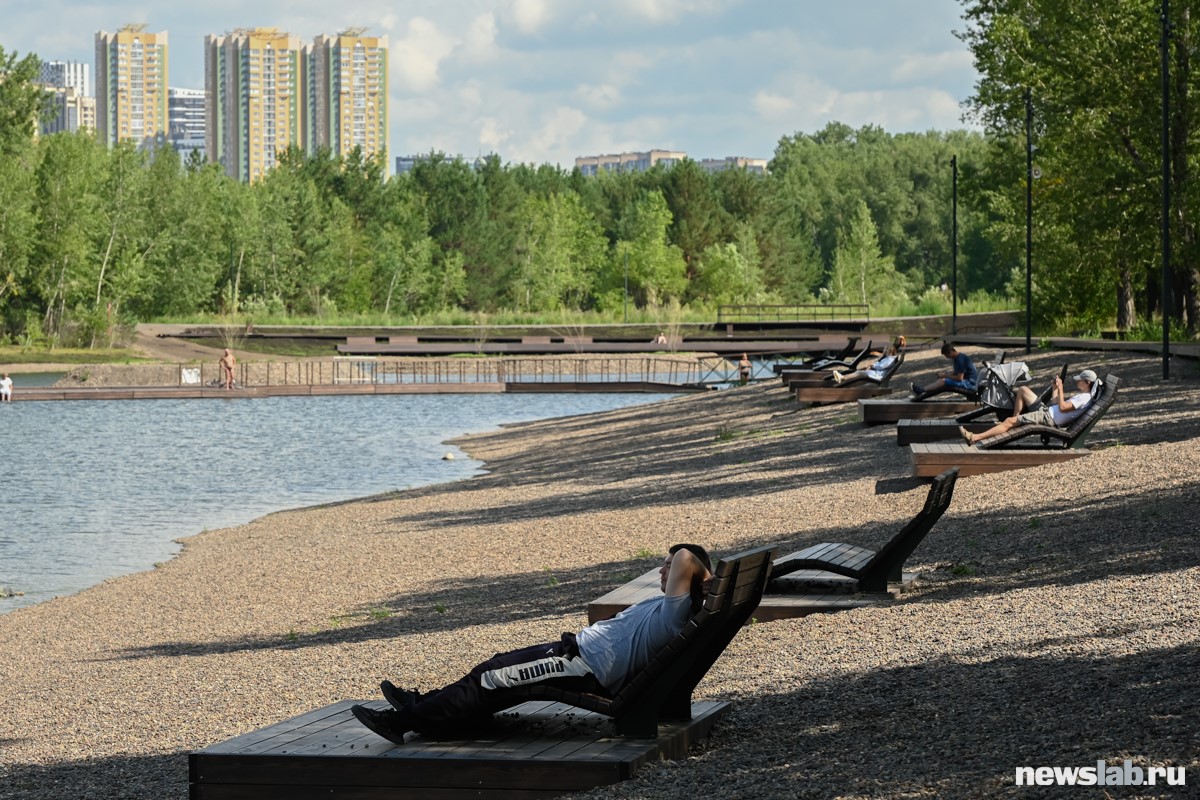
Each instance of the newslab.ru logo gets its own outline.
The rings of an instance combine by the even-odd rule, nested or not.
[[[1185,767],[1134,767],[1132,760],[1127,759],[1120,765],[1109,765],[1103,760],[1098,760],[1095,766],[1081,767],[1017,767],[1015,771],[1016,786],[1049,786],[1053,785],[1084,786],[1125,786],[1158,785],[1160,777],[1167,786],[1185,786]]]

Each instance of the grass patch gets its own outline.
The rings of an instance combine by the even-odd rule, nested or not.
[[[151,360],[132,356],[129,350],[118,348],[92,349],[76,348],[23,348],[15,346],[0,346],[0,363],[13,364],[30,364],[53,363],[76,364],[137,363],[145,363]]]
[[[975,576],[977,572],[976,568],[970,565],[962,564],[956,564],[950,569],[951,573],[957,576]]]

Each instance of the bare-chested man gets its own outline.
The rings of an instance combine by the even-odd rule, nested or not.
[[[234,369],[236,365],[236,359],[229,348],[224,348],[223,355],[219,362],[223,370],[225,381],[225,388],[231,391],[234,381]]]

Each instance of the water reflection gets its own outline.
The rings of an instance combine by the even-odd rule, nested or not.
[[[191,400],[26,402],[0,407],[0,433],[5,462],[0,474],[0,586],[24,592],[24,597],[0,599],[0,613],[85,588],[109,577],[149,568],[178,552],[174,539],[210,529],[244,523],[273,511],[347,499],[479,474],[479,465],[442,441],[467,432],[492,429],[503,423],[598,411],[661,399],[661,394],[518,394],[282,397],[253,400]],[[441,460],[447,451],[457,454],[454,461]]]

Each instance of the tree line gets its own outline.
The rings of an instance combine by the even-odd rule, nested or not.
[[[971,103],[985,130],[891,134],[871,125],[855,129],[835,121],[818,132],[782,136],[765,175],[735,169],[710,174],[689,160],[668,168],[588,177],[550,165],[504,164],[495,155],[472,163],[433,152],[406,175],[387,178],[384,159],[287,151],[263,181],[241,185],[210,163],[182,163],[169,147],[146,152],[125,144],[109,149],[85,133],[33,137],[41,91],[32,86],[37,57],[0,54],[0,335],[95,343],[128,321],[206,316],[347,318],[374,315],[405,323],[441,311],[549,313],[586,310],[617,320],[625,303],[648,310],[678,305],[709,312],[719,303],[861,302],[915,313],[951,279],[951,156],[959,163],[958,296],[1023,296],[1024,157],[1011,98],[1016,44],[997,38],[1013,31],[1012,14],[1050,0],[968,2],[966,38],[984,77]],[[1039,128],[1039,162],[1049,177],[1035,186],[1035,314],[1038,319],[1095,327],[1108,324],[1119,306],[1124,327],[1155,310],[1151,262],[1155,207],[1146,186],[1120,182],[1120,146],[1054,131],[1044,111]],[[1097,183],[1056,181],[1072,165]],[[1182,303],[1170,312],[1192,323]]]

